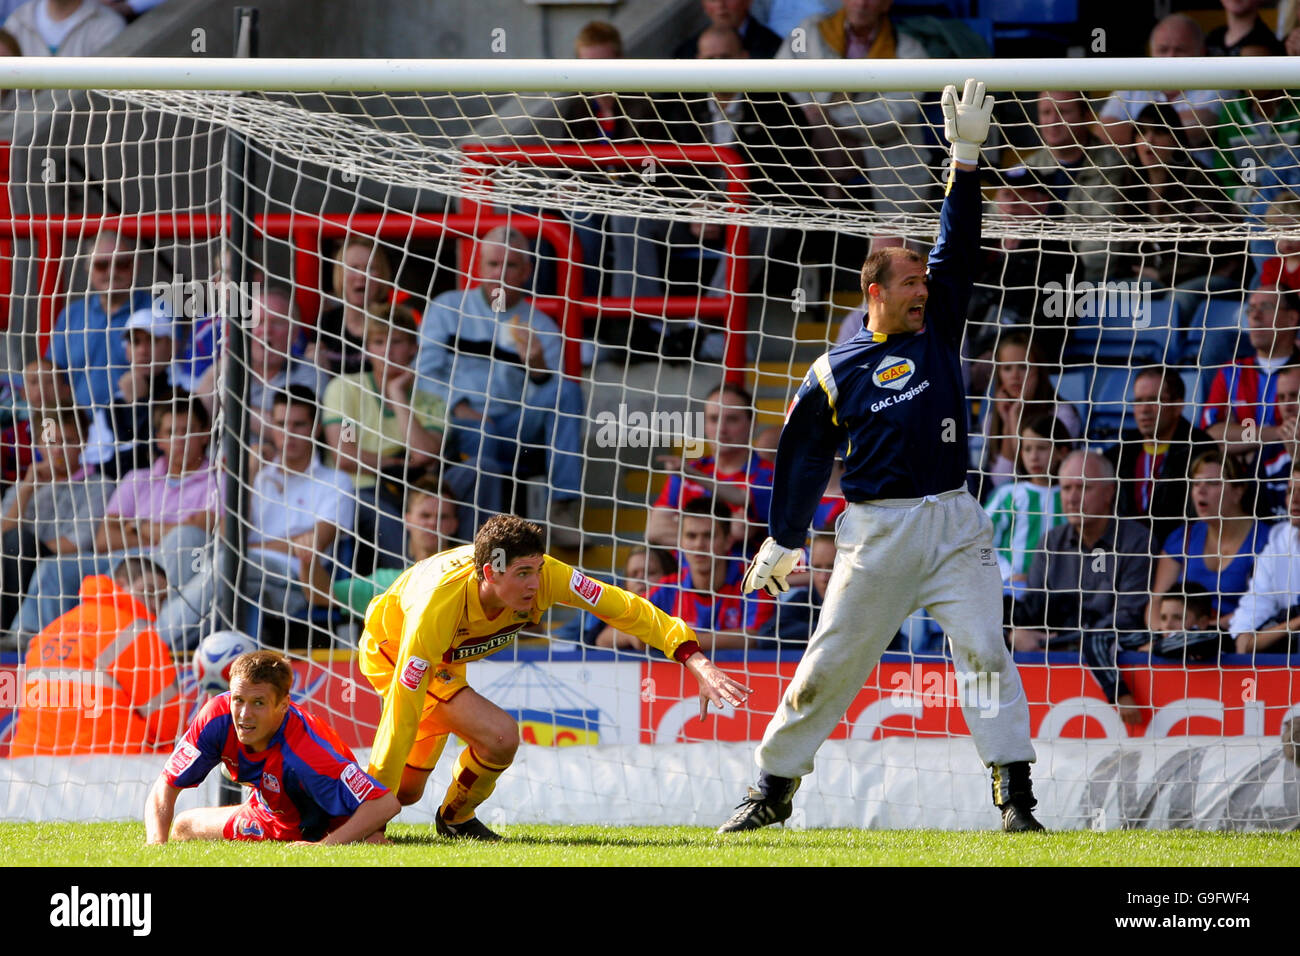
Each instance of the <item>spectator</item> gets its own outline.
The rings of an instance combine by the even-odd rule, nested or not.
[[[1082,424],[1076,410],[1068,404],[1058,402],[1053,386],[1045,373],[1046,362],[1039,348],[1023,330],[1009,330],[1002,336],[993,354],[995,371],[990,385],[991,399],[981,404],[978,427],[971,433],[972,465],[982,486],[981,501],[990,489],[1012,481],[1019,456],[1018,445],[1022,422],[1040,415],[1051,415],[1059,419],[1072,439],[1081,436]]]
[[[329,375],[325,371],[292,356],[291,345],[298,320],[297,307],[288,288],[280,285],[265,285],[259,298],[252,300],[248,326],[250,331],[247,340],[248,409],[251,435],[255,439],[260,435],[270,410],[270,404],[276,393],[294,385],[304,386],[319,396]],[[211,411],[216,391],[216,379],[219,366],[214,363],[201,378],[193,394]]]
[[[677,572],[677,565],[670,552],[657,548],[638,547],[631,550],[626,559],[623,578],[617,585],[643,598],[663,579]],[[591,614],[586,612],[570,620],[556,635],[562,639],[585,642],[601,648],[644,650],[646,645],[636,637],[616,630]]]
[[[760,429],[753,439],[753,448],[760,458],[769,463],[774,463],[777,446],[782,426],[771,425]]]
[[[345,474],[322,464],[317,453],[317,407],[315,394],[304,386],[294,386],[272,397],[270,424],[265,433],[269,455],[251,460],[247,552],[242,558],[241,590],[245,597],[266,613],[289,619],[306,611],[307,601],[299,582],[310,582],[311,563],[320,555],[332,554],[340,536],[351,532],[354,508],[351,483]],[[165,604],[158,615],[158,632],[174,648],[194,649],[202,638],[202,629],[216,595],[216,568],[211,560]]]
[[[709,498],[698,498],[681,507],[681,570],[659,582],[648,594],[648,600],[666,613],[680,618],[693,628],[702,649],[719,650],[748,648],[765,630],[774,612],[774,603],[764,590],[743,596],[741,588],[746,567],[744,559],[730,550],[730,511],[721,500]]]
[[[126,26],[123,17],[94,0],[30,0],[14,10],[4,23],[4,29],[18,39],[23,56],[92,56],[119,35]]]
[[[1237,653],[1252,654],[1259,652],[1285,653],[1295,650],[1295,636],[1300,630],[1300,532],[1300,461],[1300,457],[1292,460],[1289,484],[1287,520],[1275,523],[1271,528],[1266,545],[1257,556],[1248,587],[1233,615],[1229,628]]]
[[[1064,286],[1075,269],[1075,261],[1067,241],[1009,235],[989,240],[997,245],[981,247],[975,273],[975,286],[970,300],[965,355],[984,366],[1001,327],[1020,326],[1030,332],[1039,352],[1054,364],[1060,360],[1065,331],[1063,319],[1043,318],[1040,298],[1042,287],[1051,282]],[[995,173],[996,189],[994,216],[1004,223],[1018,222],[1028,230],[1059,213],[1053,195],[1035,170],[1020,166]],[[971,368],[973,392],[980,393],[987,381],[979,369]]]
[[[1016,480],[1002,485],[995,490],[984,506],[993,524],[993,539],[1006,597],[1011,598],[1026,584],[1032,563],[1047,533],[1065,521],[1059,487],[1055,484],[1059,466],[1070,450],[1071,438],[1059,419],[1050,415],[1041,415],[1024,421],[1021,427]]]
[[[1226,628],[1246,589],[1258,555],[1264,550],[1272,525],[1257,521],[1251,511],[1254,495],[1236,460],[1217,451],[1209,451],[1199,455],[1190,467],[1192,499],[1197,520],[1177,526],[1164,541],[1163,552],[1157,561],[1152,588],[1153,594],[1164,594],[1178,584],[1195,584],[1204,590],[1212,603],[1214,624]],[[1154,633],[1164,629],[1160,624],[1161,609],[1153,603],[1148,612],[1150,630]]]
[[[358,540],[366,547],[399,557],[403,552],[401,517],[406,485],[426,474],[438,475],[447,416],[445,402],[432,392],[416,389],[414,365],[419,349],[419,331],[415,314],[403,305],[390,305],[370,314],[361,335],[369,371],[340,375],[327,385],[322,403],[326,440],[333,453],[333,466],[350,475],[360,507],[357,518]],[[360,562],[374,566],[372,558]]]
[[[1290,450],[1286,444],[1294,436],[1294,414],[1284,420],[1278,394],[1293,365],[1300,374],[1300,356],[1295,356],[1297,326],[1300,322],[1300,300],[1295,293],[1262,287],[1251,292],[1247,302],[1246,314],[1250,343],[1255,352],[1214,373],[1202,412],[1202,427],[1214,440],[1224,442],[1228,454],[1245,456],[1252,464],[1251,474],[1261,481],[1283,481],[1289,470]],[[1280,514],[1285,511],[1285,493],[1275,486],[1265,489],[1266,509]]]
[[[457,499],[430,474],[414,482],[407,492],[403,523],[404,547],[400,554],[380,554],[378,567],[367,574],[331,576],[325,566],[324,556],[318,553],[310,555],[308,599],[313,604],[329,604],[328,597],[348,608],[357,619],[363,619],[370,601],[383,592],[413,564],[455,546],[460,524]]]
[[[3,409],[0,413],[0,482],[7,484],[16,481],[25,473],[35,456],[33,429],[39,433],[42,422],[74,407],[72,392],[66,376],[47,359],[36,359],[24,367],[19,385],[12,377],[0,393]]]
[[[1041,91],[1036,101],[1037,132],[1044,145],[1023,158],[1023,166],[1036,171],[1068,215],[1073,215],[1077,207],[1085,203],[1112,205],[1117,197],[1113,180],[1125,162],[1118,152],[1097,137],[1096,118],[1090,99],[1081,91]]]
[[[135,281],[136,251],[132,240],[107,231],[99,234],[90,247],[89,289],[86,295],[72,299],[59,315],[50,338],[46,357],[67,374],[76,404],[85,409],[108,406],[112,403],[116,380],[127,367],[126,340],[120,333],[133,312],[150,305],[149,291],[143,289],[131,290]]]
[[[1033,560],[1026,588],[1013,607],[1012,647],[1019,652],[1078,650],[1101,687],[1106,700],[1116,705],[1125,724],[1140,723],[1143,715],[1116,665],[1116,649],[1134,649],[1148,642],[1145,630],[1150,574],[1149,532],[1135,521],[1115,518],[1115,476],[1109,461],[1094,452],[1072,452],[1061,465],[1060,489],[1067,522],[1047,533],[1043,550]]]
[[[1294,186],[1300,181],[1300,158],[1296,149],[1300,140],[1300,115],[1292,92],[1275,89],[1240,90],[1235,97],[1225,100],[1220,109],[1214,136],[1214,168],[1220,183],[1226,187],[1247,186],[1246,193],[1281,185]],[[1271,55],[1263,46],[1251,44],[1242,49],[1241,56]]]
[[[0,551],[0,582],[0,622],[6,624],[14,618],[22,594],[26,592],[39,558],[90,551],[99,524],[105,512],[113,485],[100,479],[93,468],[83,464],[83,439],[87,417],[77,409],[67,407],[54,413],[41,428],[41,459],[30,464],[20,481],[8,488],[0,504]]]
[[[111,577],[87,576],[80,589],[81,603],[46,627],[32,642],[26,658],[26,678],[9,757],[62,756],[102,753],[130,755],[165,751],[172,746],[189,702],[182,698],[180,676],[170,653],[151,625],[168,589],[164,570],[147,558],[136,556],[119,561]]]
[[[766,59],[775,57],[782,46],[782,38],[750,14],[752,0],[701,0],[702,11],[709,19],[711,28],[735,32],[741,39],[744,50],[749,57]],[[698,54],[698,44],[707,27],[682,41],[673,52],[674,58],[695,58]]]
[[[106,408],[96,408],[87,444],[87,463],[96,467],[110,480],[116,480],[134,469],[149,466],[152,457],[150,421],[153,407],[171,397],[172,389],[168,382],[174,343],[174,326],[171,319],[154,304],[132,313],[122,333],[127,339],[128,368],[117,379],[112,404]]]
[[[1189,498],[1189,464],[1215,441],[1210,435],[1193,425],[1182,415],[1186,398],[1184,381],[1175,369],[1156,366],[1142,369],[1134,378],[1132,386],[1132,410],[1136,428],[1124,430],[1116,442],[1104,452],[1118,476],[1118,512],[1121,516],[1138,519],[1152,529],[1153,544],[1159,546],[1192,514]]]
[[[166,0],[99,0],[108,8],[123,17],[127,23],[133,22],[146,12],[162,4]]]
[[[1199,147],[1208,140],[1208,128],[1213,127],[1226,92],[1219,90],[1187,90],[1151,91],[1122,90],[1114,92],[1100,113],[1105,135],[1117,146],[1132,143],[1136,134],[1132,124],[1144,106],[1153,103],[1169,103],[1175,108],[1192,146]],[[1205,55],[1204,34],[1195,20],[1183,13],[1173,13],[1158,22],[1150,34],[1150,55],[1154,57],[1192,57]]]
[[[816,200],[816,191],[807,181],[816,163],[801,131],[802,114],[787,95],[776,93],[715,92],[690,95],[685,99],[691,122],[674,130],[679,142],[708,144],[735,150],[749,173],[748,189],[755,202],[785,205]],[[654,262],[655,250],[667,243],[680,256],[692,256],[713,268],[697,267],[687,279],[687,294],[695,295],[703,284],[707,295],[725,295],[727,259],[724,252],[724,228],[718,223],[694,222],[670,226],[664,221],[637,220],[634,234],[641,243],[635,251],[637,261]],[[732,28],[707,27],[698,37],[698,59],[705,60],[748,58],[740,37]],[[760,267],[789,233],[785,229],[753,225],[749,229],[749,253]],[[712,189],[715,199],[724,201],[727,186],[721,171],[708,173],[708,179],[691,185],[692,194],[699,195]],[[637,294],[661,295],[664,291],[652,278]],[[722,333],[714,333],[716,344],[709,357],[721,358]],[[761,269],[751,265],[751,284],[759,281]],[[673,278],[671,263],[659,272]]]
[[[380,312],[393,297],[393,269],[386,248],[370,237],[349,236],[340,246],[332,271],[333,294],[341,303],[321,313],[318,321],[315,347],[305,358],[322,368],[344,375],[360,374],[366,366],[365,338],[369,313]]]
[[[477,287],[445,292],[432,301],[421,325],[417,384],[445,398],[454,435],[452,447],[474,464],[482,475],[521,476],[521,454],[528,449],[545,458],[551,492],[549,519],[553,546],[576,547],[581,540],[579,509],[582,477],[585,403],[579,384],[564,375],[560,329],[525,293],[524,284],[532,271],[525,239],[516,231],[497,227],[480,242],[473,270]],[[479,508],[495,507],[480,496]]]
[[[1205,54],[1209,56],[1227,56],[1250,55],[1245,50],[1249,47],[1260,47],[1267,51],[1266,55],[1285,55],[1285,46],[1269,29],[1259,15],[1262,0],[1219,0],[1226,14],[1227,22],[1209,32],[1205,37]]]
[[[1151,650],[1159,656],[1181,658],[1186,662],[1215,661],[1223,648],[1225,635],[1217,625],[1211,598],[1200,585],[1190,582],[1181,587],[1162,593],[1159,602],[1159,628],[1151,646],[1139,650]]]
[[[646,543],[671,548],[678,546],[679,516],[687,503],[702,498],[716,498],[732,509],[741,526],[732,538],[733,542],[743,541],[767,526],[773,466],[752,449],[753,397],[740,386],[722,383],[707,395],[704,416],[704,436],[693,436],[697,442],[703,437],[713,446],[713,453],[696,459],[662,455],[658,461],[671,474],[651,509],[646,528]]]
[[[1179,298],[1187,300],[1183,310],[1188,314],[1210,292],[1244,288],[1246,275],[1246,243],[1229,240],[1183,239],[1176,235],[1177,227],[1213,222],[1239,225],[1241,211],[1186,150],[1185,130],[1176,126],[1171,108],[1163,103],[1146,106],[1137,117],[1138,139],[1133,147],[1138,163],[1122,173],[1119,186],[1125,201],[1109,215],[1139,226],[1162,223],[1176,228],[1168,238],[1135,240],[1112,245],[1105,269],[1109,278],[1145,281],[1159,289],[1177,288]]]
[[[925,127],[916,93],[838,93],[791,94],[804,109],[812,142],[825,169],[837,185],[828,192],[833,197],[857,194],[863,185],[870,188],[869,206],[876,212],[925,212],[934,178],[928,167],[928,150],[924,145]],[[798,36],[786,37],[777,58],[824,59],[908,59],[928,57],[923,45],[911,36],[897,32],[888,15],[889,4],[874,0],[843,0],[841,10],[825,18],[813,16],[800,23]]]
[[[215,472],[208,455],[211,438],[210,420],[201,405],[192,401],[158,405],[153,412],[153,440],[162,453],[150,467],[137,469],[125,475],[108,503],[103,523],[94,538],[95,551],[102,552],[158,547],[169,533],[181,526],[190,525],[209,533],[214,529],[220,509],[220,499]]]
[[[806,645],[816,631],[821,609],[830,580],[837,552],[835,534],[829,531],[820,531],[813,534],[809,555],[810,571],[806,585],[798,586],[791,585],[789,590],[778,596],[775,614],[769,627],[770,638],[759,644],[776,650]]]

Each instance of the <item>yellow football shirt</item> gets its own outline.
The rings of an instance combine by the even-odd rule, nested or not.
[[[480,604],[472,544],[437,554],[409,568],[368,607],[359,663],[364,674],[384,695],[384,704],[370,760],[371,775],[395,791],[427,705],[426,692],[447,701],[464,686],[465,665],[509,646],[521,630],[536,624],[551,606],[561,604],[589,611],[618,630],[636,636],[672,659],[679,648],[697,638],[687,623],[664,613],[646,600],[613,585],[598,582],[548,555],[544,557],[535,605],[528,613],[506,609],[489,618]]]

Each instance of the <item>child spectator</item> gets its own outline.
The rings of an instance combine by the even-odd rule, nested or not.
[[[1065,522],[1059,489],[1054,482],[1060,465],[1070,450],[1071,438],[1057,417],[1041,414],[1021,426],[1017,480],[997,487],[984,507],[993,523],[993,538],[1006,597],[1014,598],[1019,587],[1027,583],[1030,567],[1048,531]]]
[[[357,619],[363,619],[370,600],[385,591],[413,564],[453,547],[460,524],[458,501],[448,490],[440,487],[436,476],[426,475],[415,483],[407,493],[403,524],[405,531],[405,546],[402,554],[379,554],[379,566],[372,573],[346,577],[336,577],[332,582],[319,554],[312,554],[308,573],[311,583],[308,593],[309,602],[316,605],[329,604],[329,597],[348,608]]]
[[[141,754],[171,747],[186,711],[179,677],[170,653],[151,625],[168,589],[164,570],[146,558],[137,556],[120,560],[111,577],[87,576],[80,589],[80,604],[50,624],[33,640],[26,659],[26,682],[9,756],[58,756],[100,753]]]
[[[1261,266],[1258,284],[1263,289],[1273,288],[1293,292],[1300,291],[1300,238],[1285,235],[1275,241],[1275,255],[1264,260]],[[1300,223],[1300,197],[1288,192],[1277,197],[1267,209],[1263,223],[1270,228],[1283,228],[1294,230]]]
[[[810,567],[806,585],[793,587],[777,597],[777,609],[770,626],[771,636],[759,643],[759,647],[779,650],[795,646],[806,645],[816,630],[837,553],[834,533],[830,531],[814,532],[810,549]]]
[[[979,427],[971,433],[972,465],[978,472],[977,479],[983,484],[982,499],[988,490],[1013,480],[1019,456],[1018,445],[1022,421],[1045,414],[1054,415],[1063,425],[1072,439],[1081,435],[1081,421],[1075,409],[1067,404],[1059,403],[1045,371],[1045,362],[1039,348],[1023,330],[1012,330],[1002,336],[993,354],[995,372],[990,385],[991,399],[982,405],[979,415]]]
[[[1224,633],[1217,627],[1212,597],[1198,583],[1186,582],[1183,586],[1163,593],[1159,600],[1159,619],[1153,642],[1140,650],[1150,650],[1158,656],[1181,658],[1186,662],[1216,660],[1223,646]]]
[[[677,571],[676,563],[670,553],[658,548],[636,547],[627,556],[622,580],[617,582],[619,586],[643,598],[661,580]],[[644,650],[647,646],[634,636],[619,632],[590,613],[584,613],[572,619],[556,632],[557,638],[584,642],[603,648],[634,650]]]

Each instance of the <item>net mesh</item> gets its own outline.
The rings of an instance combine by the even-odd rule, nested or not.
[[[818,512],[809,573],[787,600],[740,600],[733,579],[766,533],[768,462],[785,409],[814,358],[862,324],[858,269],[872,247],[933,244],[947,165],[937,95],[437,95],[101,91],[33,116],[33,135],[13,147],[6,221],[9,367],[4,622],[21,665],[7,669],[8,815],[131,815],[178,732],[154,710],[191,715],[222,664],[203,636],[233,628],[294,656],[297,697],[365,754],[380,710],[354,659],[366,603],[412,561],[469,540],[487,514],[510,510],[539,521],[554,555],[589,577],[652,593],[709,635],[718,659],[756,691],[749,707],[700,722],[682,670],[576,607],[558,607],[506,654],[469,667],[472,685],[518,719],[525,747],[488,820],[712,821],[751,772],[750,756],[811,632],[830,565],[838,473]],[[970,413],[970,485],[990,514],[1035,737],[1064,771],[1039,773],[1039,792],[1057,826],[1126,825],[1150,818],[1242,826],[1246,813],[1217,799],[1245,780],[1263,784],[1259,805],[1286,807],[1295,782],[1270,755],[1296,704],[1290,672],[1287,494],[1297,389],[1287,368],[1293,340],[1298,113],[1290,93],[1223,93],[1142,111],[1145,93],[1092,98],[1061,92],[1003,100],[988,150],[982,247],[963,349]],[[800,824],[987,826],[986,785],[958,705],[963,701],[940,629],[923,610],[912,615],[821,754]],[[1121,479],[1103,514],[1146,521],[1085,557],[1073,587],[1034,568],[1068,509],[1054,471],[1068,448],[1110,449]],[[223,223],[227,130],[244,140],[254,237],[241,286]],[[1185,807],[1156,787],[1170,760],[1200,746],[1216,769],[1204,797]],[[160,660],[115,673],[101,657],[139,630],[175,663],[179,698],[158,702]],[[63,754],[103,753],[123,787],[79,805]],[[156,621],[140,629],[135,604],[119,621],[87,589],[129,590]],[[52,668],[77,610],[92,615],[98,637]],[[230,323],[246,334],[245,393],[231,406]],[[168,581],[152,595],[147,566],[120,573],[120,557],[142,551]],[[715,495],[729,519],[681,518],[682,506]],[[112,716],[107,740],[75,739],[94,708]],[[862,798],[901,764],[910,783],[878,801]],[[1157,788],[1140,808],[1108,785],[1123,778]],[[37,694],[63,693],[67,715],[31,703]],[[1080,612],[1105,639],[1070,638]],[[233,619],[220,611],[223,586],[239,593]],[[235,578],[220,558],[237,528]]]

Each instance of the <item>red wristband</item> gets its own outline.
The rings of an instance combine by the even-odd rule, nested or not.
[[[700,646],[697,641],[688,641],[678,647],[673,656],[674,660],[684,665],[688,659],[695,653],[700,651]]]

